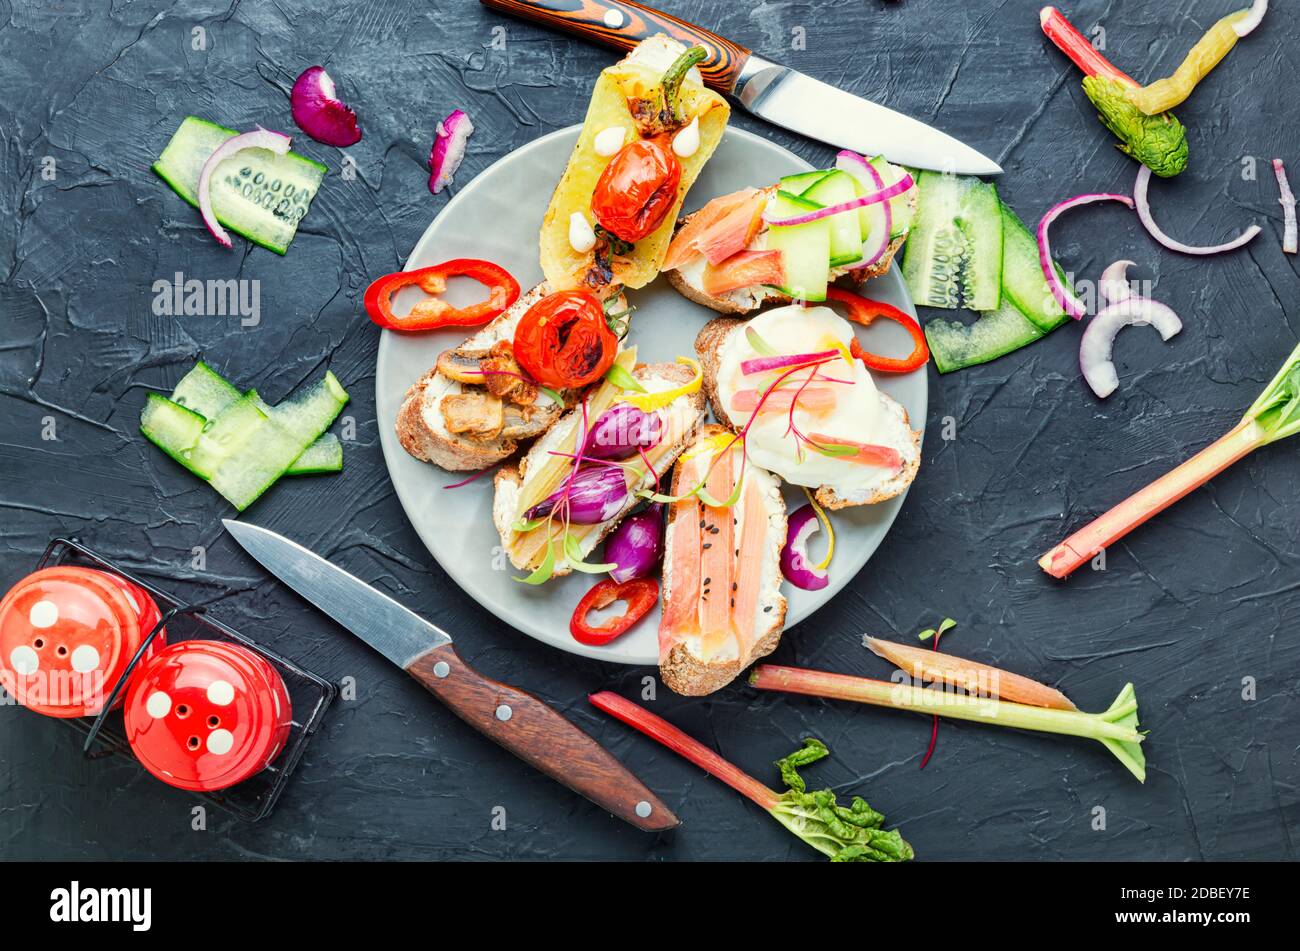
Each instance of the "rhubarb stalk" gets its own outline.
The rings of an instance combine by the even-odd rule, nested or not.
[[[1247,418],[1226,435],[1193,457],[1120,503],[1069,537],[1039,559],[1040,568],[1054,577],[1063,578],[1158,513],[1205,483],[1264,443],[1262,427]]]
[[[1138,730],[1137,700],[1132,684],[1127,684],[1107,711],[1097,714],[1046,708],[950,691],[792,667],[763,664],[750,674],[750,684],[756,688],[852,701],[929,715],[937,715],[1014,728],[1095,739],[1103,743],[1142,783],[1145,779],[1145,761],[1140,745],[1144,737]]]
[[[1254,450],[1300,432],[1300,346],[1297,346],[1236,427],[1223,437],[1172,471],[1133,495],[1075,533],[1039,559],[1040,568],[1055,577],[1063,578],[1104,549],[1153,516],[1206,482]]]
[[[913,851],[896,830],[883,831],[884,817],[856,795],[848,807],[838,805],[833,790],[808,791],[798,769],[830,755],[824,744],[813,738],[805,739],[803,747],[776,763],[788,790],[777,793],[660,717],[608,690],[589,695],[589,701],[601,710],[659,742],[758,804],[791,832],[835,862],[862,861],[889,862],[911,860]]]

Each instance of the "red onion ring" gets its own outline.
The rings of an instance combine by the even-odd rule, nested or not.
[[[456,109],[437,125],[436,136],[430,155],[430,170],[429,189],[435,195],[452,183],[453,177],[465,156],[468,139],[475,129],[466,112]]]
[[[1280,195],[1279,202],[1283,206],[1285,226],[1283,242],[1283,249],[1285,253],[1296,254],[1300,249],[1300,232],[1297,225],[1296,198],[1290,187],[1282,158],[1276,158],[1272,162],[1278,182]]]
[[[791,584],[804,590],[820,590],[829,584],[828,571],[816,566],[808,555],[806,548],[807,540],[820,530],[820,523],[813,506],[808,503],[789,516],[786,541],[782,549],[780,559],[782,574]]]
[[[256,130],[234,136],[215,149],[201,167],[197,188],[198,205],[204,222],[215,239],[226,248],[230,248],[232,244],[230,237],[217,219],[211,203],[211,181],[217,167],[228,158],[245,149],[254,148],[266,149],[278,155],[285,155],[289,150],[291,138],[281,133],[267,130],[259,126]]]
[[[1116,201],[1132,208],[1135,202],[1130,196],[1108,193],[1087,193],[1065,200],[1052,207],[1042,218],[1037,229],[1040,264],[1053,297],[1066,313],[1077,319],[1086,314],[1086,306],[1061,283],[1053,261],[1048,233],[1049,226],[1064,212],[1073,208],[1102,201]]]
[[[300,74],[291,90],[291,110],[295,123],[310,137],[324,144],[339,147],[354,145],[362,136],[355,112],[337,97],[335,83],[321,66],[311,66]]]
[[[780,219],[768,217],[768,210],[764,209],[763,218],[770,226],[785,227],[803,224],[869,205],[887,201],[910,190],[914,184],[910,174],[904,174],[903,178],[885,189],[842,203],[825,207],[796,216]]]
[[[836,168],[851,174],[868,190],[882,190],[886,187],[883,178],[874,166],[863,156],[849,150],[843,150],[837,154]],[[852,266],[856,268],[866,268],[875,265],[884,255],[889,247],[892,230],[892,203],[887,201],[879,204],[879,208],[872,209],[876,214],[872,216],[878,221],[883,219],[880,237],[872,254],[867,255],[867,247],[864,243],[862,259]]]
[[[1127,276],[1128,268],[1134,266],[1135,262],[1128,260],[1117,260],[1107,267],[1103,272],[1098,285],[1098,295],[1103,304],[1113,304],[1135,296]]]
[[[1207,256],[1234,250],[1245,245],[1255,238],[1262,230],[1258,224],[1253,225],[1232,241],[1214,246],[1191,246],[1175,240],[1166,235],[1155,222],[1152,216],[1147,194],[1152,173],[1148,167],[1142,165],[1137,176],[1134,196],[1138,215],[1144,226],[1154,239],[1167,249],[1190,255]]]
[[[1268,0],[1255,0],[1247,16],[1233,24],[1233,29],[1239,38],[1247,36],[1259,26],[1268,8]]]
[[[1174,311],[1162,303],[1143,297],[1131,296],[1106,306],[1090,321],[1082,336],[1080,346],[1080,366],[1086,382],[1098,397],[1104,399],[1118,389],[1118,377],[1112,358],[1114,340],[1119,331],[1127,326],[1153,325],[1166,341],[1181,331],[1182,322]]]

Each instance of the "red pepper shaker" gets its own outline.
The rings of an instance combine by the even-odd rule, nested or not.
[[[157,605],[145,589],[109,572],[73,565],[44,568],[19,581],[0,602],[0,686],[26,707],[44,715],[63,718],[97,716],[141,644],[162,617]],[[162,630],[150,647],[150,657],[166,642]]]
[[[188,640],[167,647],[141,665],[130,681],[124,714],[127,737],[137,758],[153,775],[172,786],[193,791],[213,791],[232,786],[265,769],[283,749],[292,724],[291,702],[282,678],[264,657],[239,645],[220,641]]]

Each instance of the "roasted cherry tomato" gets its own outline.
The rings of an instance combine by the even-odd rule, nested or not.
[[[450,326],[473,326],[485,323],[501,314],[519,298],[520,285],[506,270],[491,262],[477,259],[454,259],[434,266],[389,274],[379,278],[370,284],[364,296],[364,306],[372,321],[382,327],[399,331],[424,331]],[[456,276],[468,277],[484,285],[489,290],[486,299],[469,307],[455,308],[439,296],[446,290],[447,279]],[[392,312],[392,296],[398,291],[414,284],[432,296],[415,304],[408,315],[399,317]]]
[[[140,667],[131,680],[124,713],[127,738],[136,756],[149,772],[170,785],[193,791],[211,791],[227,788],[265,769],[283,749],[293,720],[290,699],[282,678],[264,657],[238,644],[207,640],[188,640],[169,646]]]
[[[43,715],[64,718],[97,716],[144,639],[162,618],[156,603],[145,590],[112,573],[73,565],[44,568],[21,580],[0,602],[0,685],[20,703]],[[166,631],[161,631],[150,646],[150,657],[165,643]]]
[[[600,226],[616,237],[628,242],[638,241],[654,231],[665,219],[676,200],[682,172],[681,163],[671,149],[667,136],[650,139],[641,139],[625,145],[615,154],[598,179],[592,198],[591,209]]]
[[[600,299],[588,291],[570,290],[551,294],[541,299],[524,314],[517,327],[514,340],[514,357],[521,367],[539,384],[557,389],[581,388],[599,379],[609,370],[617,355],[618,339],[610,328]]]
[[[882,372],[903,373],[915,370],[925,365],[929,358],[929,351],[924,331],[913,318],[889,304],[868,299],[836,287],[828,287],[827,298],[845,305],[848,319],[865,326],[877,318],[882,317],[895,321],[904,327],[912,337],[913,349],[909,356],[901,359],[884,357],[863,350],[855,337],[850,347],[851,355],[859,359],[870,369]]]
[[[570,623],[571,635],[580,643],[591,646],[602,646],[611,642],[626,632],[651,610],[660,597],[658,580],[647,578],[618,583],[610,579],[601,580],[578,603]],[[603,624],[593,626],[588,625],[588,615],[593,611],[604,609],[618,601],[626,602],[626,612],[606,620]]]

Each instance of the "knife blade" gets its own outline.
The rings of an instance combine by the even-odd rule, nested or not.
[[[698,67],[707,85],[737,101],[746,110],[771,123],[817,140],[868,155],[882,155],[890,161],[912,167],[975,175],[1000,175],[1001,165],[953,137],[918,120],[771,61],[704,28],[629,0],[480,0],[485,6],[558,28],[619,49],[630,50],[640,42],[662,31],[686,44],[704,46],[708,55]]]
[[[223,524],[235,540],[258,562],[296,592],[412,676],[468,724],[552,778],[637,827],[647,831],[665,831],[680,824],[674,814],[629,771],[591,737],[532,694],[484,677],[458,656],[449,634],[354,576],[306,548],[270,530],[227,518]]]

